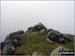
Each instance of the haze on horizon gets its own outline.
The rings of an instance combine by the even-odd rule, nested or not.
[[[19,31],[17,30],[22,30],[26,31],[28,27],[32,26],[40,22],[45,25],[48,29],[52,29],[51,28],[55,30],[57,30],[62,33],[67,34],[67,33],[74,34],[74,1],[1,1],[1,33],[0,42],[4,40],[7,35],[12,32]]]

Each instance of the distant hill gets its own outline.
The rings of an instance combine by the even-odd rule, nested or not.
[[[74,51],[74,35],[68,34],[64,34],[59,32],[59,31],[52,29],[48,29],[41,23],[39,23],[33,26],[28,28],[28,30],[24,32],[25,31],[21,30],[16,32],[11,33],[5,37],[7,38],[2,42],[1,43],[1,51],[0,49],[1,53],[0,51],[1,55],[5,55],[3,54],[8,55],[29,55],[33,56],[34,54],[39,55],[50,55],[53,50],[58,47],[62,45],[63,47],[64,45],[64,48],[67,52],[67,48],[69,51]]]

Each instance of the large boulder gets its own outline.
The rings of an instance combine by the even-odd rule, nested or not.
[[[11,33],[8,35],[7,35],[5,40],[12,39],[21,34],[24,34],[24,31],[22,30],[19,31]]]
[[[8,35],[7,36],[4,42],[1,43],[1,49],[5,55],[12,55],[14,52],[14,48],[21,45],[18,41],[22,39],[18,36],[21,34],[24,34],[24,31],[21,30],[16,32],[11,33]]]
[[[70,42],[72,40],[69,39],[69,35],[66,35],[59,32],[55,30],[51,29],[50,29],[46,31],[48,32],[47,33],[48,39],[49,39],[53,41],[55,41],[59,43],[64,43],[66,41]]]
[[[51,52],[50,56],[61,56],[63,55],[59,55],[59,52],[67,51],[71,51],[63,46],[60,46],[58,47]],[[66,55],[65,54],[65,56],[66,56]]]
[[[30,32],[36,32],[45,33],[47,29],[46,28],[42,23],[39,23],[39,24],[32,26],[34,27],[29,27],[27,31]]]
[[[50,31],[49,29],[49,32],[47,34],[48,38],[53,41],[60,42],[64,42],[63,34],[57,31],[53,30]]]

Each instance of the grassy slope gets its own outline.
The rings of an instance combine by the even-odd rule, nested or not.
[[[20,35],[20,38],[23,39],[18,42],[22,44],[22,45],[18,47],[15,48],[15,54],[31,54],[36,51],[36,52],[40,52],[44,53],[49,54],[57,47],[61,45],[65,45],[64,46],[71,49],[72,51],[74,48],[74,46],[73,41],[68,43],[63,44],[55,43],[52,44],[46,41],[47,36],[45,34],[37,33],[39,34],[28,33],[26,34]],[[72,38],[72,40],[73,40],[73,39]]]

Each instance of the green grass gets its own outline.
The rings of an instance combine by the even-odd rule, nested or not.
[[[64,47],[70,49],[72,51],[74,51],[74,39],[75,38],[71,37],[70,36],[71,42],[67,42],[64,44],[63,45]]]
[[[67,43],[65,44],[67,45],[63,44],[57,43],[56,42],[52,44],[52,43],[47,42],[46,38],[48,37],[44,34],[39,33],[35,34],[34,34],[30,32],[31,33],[26,33],[22,35],[20,35],[20,38],[23,39],[18,42],[19,43],[23,45],[20,46],[15,48],[15,54],[32,54],[34,52],[39,52],[47,54],[50,54],[53,50],[59,46],[63,45],[68,48],[72,50],[74,50],[74,44],[73,43],[74,41]],[[72,40],[73,40],[73,39],[72,38]]]

